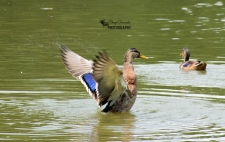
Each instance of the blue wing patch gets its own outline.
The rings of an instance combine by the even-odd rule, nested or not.
[[[96,88],[96,81],[94,79],[92,74],[91,73],[87,73],[83,75],[82,78],[82,79],[90,90],[93,92],[95,92]]]
[[[185,62],[182,66],[183,67],[187,67],[190,63],[189,62]]]

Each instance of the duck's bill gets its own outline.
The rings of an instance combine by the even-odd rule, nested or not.
[[[141,54],[140,53],[140,58],[144,59],[148,59],[149,58],[145,56]]]
[[[180,56],[182,56],[182,52],[181,51]]]

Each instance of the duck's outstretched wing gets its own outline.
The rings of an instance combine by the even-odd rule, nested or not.
[[[69,72],[70,74],[77,79],[79,79],[80,76],[86,73],[88,73],[92,71],[93,62],[89,61],[86,59],[75,53],[68,48],[66,46],[62,45],[60,50],[62,54],[61,54],[63,62],[66,68]]]
[[[79,55],[75,53],[65,46],[61,46],[61,50],[60,50],[62,54],[61,54],[63,62],[66,68],[72,76],[81,81],[82,83],[86,88],[86,89],[93,98],[94,99],[99,103],[97,96],[97,92],[96,90],[97,84],[93,77],[92,71],[93,63],[92,61],[89,61]]]
[[[99,52],[99,54],[94,61],[93,68],[93,76],[96,82],[98,83],[97,88],[97,96],[99,100],[99,105],[101,106],[108,102],[109,103],[108,106],[112,106],[120,97],[124,92],[127,87],[126,88],[126,84],[123,78],[123,74],[122,70],[120,70],[112,59],[108,56],[107,52],[103,51],[104,52]]]

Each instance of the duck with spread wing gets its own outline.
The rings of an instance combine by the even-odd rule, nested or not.
[[[124,59],[123,69],[120,69],[107,53],[106,51],[99,52],[99,53],[93,61],[93,62],[86,59],[75,53],[65,46],[61,46],[61,50],[62,54],[61,54],[63,62],[66,68],[72,76],[81,81],[86,88],[89,93],[97,103],[99,107],[106,105],[102,112],[125,112],[129,111],[132,107],[136,99],[137,95],[137,79],[135,73],[134,68],[132,64],[133,59],[138,58],[147,59],[147,57],[143,55],[135,48],[131,48],[126,51]]]

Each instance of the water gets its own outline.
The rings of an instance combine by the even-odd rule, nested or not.
[[[0,2],[1,21],[0,25],[1,35],[0,62],[1,66],[0,71],[1,75],[0,80],[0,140],[5,141],[96,141],[225,141],[225,68],[224,31],[225,27],[224,12],[225,8],[223,1],[181,1],[177,0],[169,1],[126,1],[122,3],[118,1],[103,3],[99,1],[56,1],[52,2],[40,1],[9,1],[5,0]],[[136,47],[145,55],[150,58],[147,60],[136,59],[134,65],[138,78],[138,97],[135,104],[130,112],[119,114],[103,114],[94,101],[89,96],[82,84],[71,77],[62,64],[59,53],[59,47],[62,43],[87,59],[92,59],[99,50],[106,49],[118,65],[123,64],[123,56],[126,50],[131,47]],[[206,72],[199,72],[193,71],[189,72],[183,71],[178,68],[182,61],[179,55],[183,47],[189,47],[192,60],[204,60],[208,63]],[[117,21],[130,22],[131,29],[125,30],[109,30],[98,22],[103,19]]]

